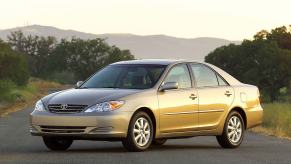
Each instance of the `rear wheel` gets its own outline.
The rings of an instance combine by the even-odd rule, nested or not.
[[[167,139],[156,139],[152,141],[152,145],[162,145],[166,143]]]
[[[44,135],[43,140],[47,148],[51,149],[49,150],[58,151],[67,150],[71,145],[73,142],[73,140],[69,139],[64,139],[53,137],[49,137],[45,136]]]
[[[239,147],[243,140],[245,129],[245,125],[243,120],[241,116],[238,112],[234,111],[228,115],[228,116],[225,123],[223,133],[222,135],[216,137],[218,142],[222,147],[227,148],[234,148]]]
[[[151,120],[149,116],[144,112],[137,112],[139,113],[135,114],[131,120],[128,131],[127,138],[125,138],[122,142],[125,148],[129,151],[143,151],[145,150],[151,145],[153,137],[153,125]]]

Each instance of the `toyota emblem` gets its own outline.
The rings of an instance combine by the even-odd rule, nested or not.
[[[67,104],[63,104],[62,106],[61,104],[61,109],[64,110],[66,110],[68,106]]]

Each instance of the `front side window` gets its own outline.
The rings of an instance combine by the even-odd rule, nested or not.
[[[147,89],[153,87],[156,83],[164,71],[166,66],[162,65],[136,65],[131,64],[127,65],[111,65],[106,67],[100,71],[98,72],[85,82],[80,88],[112,88],[133,89]]]
[[[205,87],[218,86],[219,84],[217,78],[216,73],[206,66],[205,66],[201,64],[191,64],[191,68],[195,78],[196,86],[199,87]]]
[[[191,80],[189,72],[187,66],[184,64],[179,64],[181,65],[174,66],[170,71],[164,81],[165,83],[168,82],[177,82],[178,84],[178,88],[191,88]]]

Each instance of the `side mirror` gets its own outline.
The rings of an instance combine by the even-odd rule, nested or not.
[[[76,88],[79,88],[83,83],[83,81],[78,81],[76,84]]]
[[[163,91],[167,90],[178,89],[178,83],[176,82],[167,82],[163,84],[159,89],[159,91],[163,92]]]

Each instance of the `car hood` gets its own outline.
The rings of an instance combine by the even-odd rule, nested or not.
[[[50,104],[69,104],[86,105],[90,106],[101,102],[113,100],[117,100],[125,96],[127,96],[135,93],[140,92],[140,90],[128,89],[95,89],[89,88],[91,89],[70,89],[54,93],[51,94],[43,98],[42,100],[45,106],[49,105]]]

